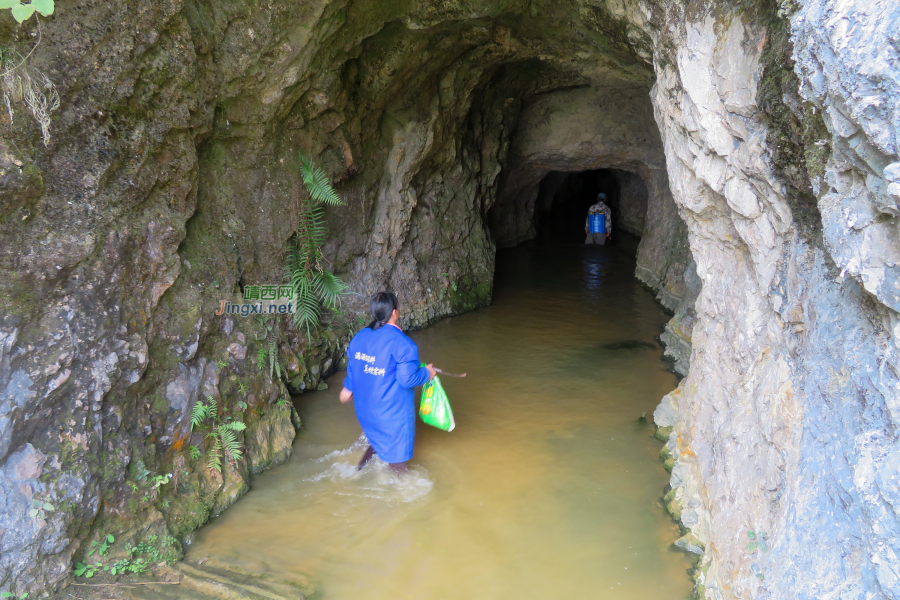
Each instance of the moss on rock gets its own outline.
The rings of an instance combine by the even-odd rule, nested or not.
[[[656,439],[664,443],[668,442],[669,439],[674,428],[672,425],[667,427],[657,427],[654,436]]]

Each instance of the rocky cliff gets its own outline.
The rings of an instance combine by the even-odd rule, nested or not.
[[[47,143],[19,104],[0,118],[0,587],[17,593],[51,591],[66,583],[73,560],[109,531],[134,544],[157,535],[160,556],[177,558],[183,538],[246,491],[251,474],[288,456],[294,431],[287,393],[311,388],[338,366],[347,338],[361,322],[365,297],[384,286],[399,292],[408,327],[483,305],[490,300],[495,248],[533,237],[540,183],[548,173],[611,167],[642,179],[647,201],[637,273],[676,314],[666,335],[687,377],[658,411],[658,425],[675,428],[667,444],[673,470],[670,506],[690,532],[682,545],[699,554],[697,590],[708,598],[894,597],[899,593],[896,309],[898,162],[898,8],[885,2],[823,2],[608,0],[461,2],[128,0],[117,4],[89,0],[19,27],[4,14],[0,36],[47,74],[61,94]],[[347,204],[330,210],[326,260],[352,287],[346,303],[311,337],[274,318],[216,316],[219,303],[248,286],[282,282],[301,151],[327,170]],[[189,428],[192,406],[211,397],[221,406],[221,418],[243,419],[246,459],[214,472],[190,450],[203,439]],[[288,373],[280,378],[269,361],[273,348]]]

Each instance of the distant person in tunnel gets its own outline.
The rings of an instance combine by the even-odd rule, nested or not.
[[[397,324],[399,317],[399,302],[392,292],[383,291],[376,294],[370,301],[370,312],[373,318],[372,323],[354,336],[349,345],[347,373],[339,401],[346,403],[354,399],[357,417],[370,443],[357,468],[364,468],[376,454],[398,474],[407,470],[407,462],[412,458],[415,435],[416,413],[413,389],[434,377],[436,372],[432,364],[420,368],[418,349],[414,341],[404,334]]]
[[[597,202],[588,209],[588,213],[585,224],[585,231],[586,237],[585,244],[604,245],[607,239],[611,237],[611,209],[605,204],[606,194],[600,192],[597,197]]]

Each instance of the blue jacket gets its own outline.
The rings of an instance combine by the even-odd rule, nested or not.
[[[416,413],[413,389],[429,380],[429,371],[420,365],[417,345],[396,326],[386,325],[376,330],[367,327],[355,335],[348,348],[348,363],[344,386],[353,393],[356,413],[363,430],[378,456],[385,462],[397,463],[412,459],[415,435]]]

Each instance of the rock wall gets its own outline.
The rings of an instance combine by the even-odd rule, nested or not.
[[[886,116],[896,109],[898,69],[874,58],[896,38],[897,9],[877,17],[859,5],[801,2],[792,10],[790,39],[775,6],[762,5],[748,11],[716,10],[699,13],[668,7],[669,44],[657,48],[654,105],[663,136],[673,194],[687,224],[692,254],[702,286],[697,302],[689,375],[657,411],[659,426],[675,426],[666,449],[674,456],[669,508],[691,532],[682,545],[704,554],[696,575],[699,592],[709,598],[751,598],[896,597],[898,593],[897,524],[897,446],[895,405],[897,401],[896,309],[889,291],[896,223],[890,212],[890,164],[896,160],[896,120]],[[797,65],[791,73],[792,44]]]
[[[642,236],[647,219],[648,207],[648,192],[646,184],[640,176],[632,172],[615,169],[614,175],[620,189],[620,197],[618,205],[620,216],[620,221],[616,226],[637,236]]]

